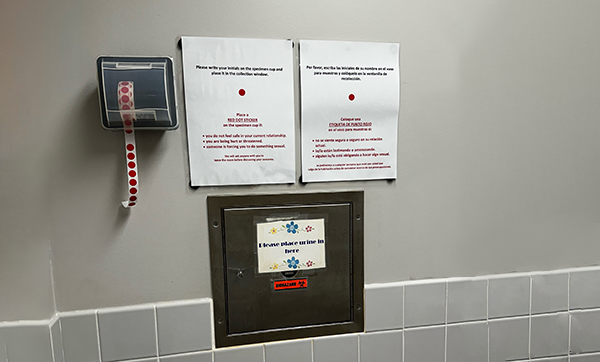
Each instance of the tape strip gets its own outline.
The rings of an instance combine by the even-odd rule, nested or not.
[[[137,165],[137,154],[134,129],[135,111],[133,85],[133,81],[119,81],[117,92],[119,108],[124,127],[125,150],[127,166],[127,184],[129,196],[128,199],[121,202],[124,208],[134,207],[138,201],[139,183]]]

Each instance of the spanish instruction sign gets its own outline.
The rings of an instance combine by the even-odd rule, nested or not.
[[[302,178],[304,182],[381,179],[395,179],[397,175],[397,134],[399,107],[399,43],[373,43],[322,41],[300,41],[300,58],[302,133]]]
[[[325,224],[324,219],[313,219],[309,220],[282,221],[257,224],[257,241],[258,273],[268,273],[321,268],[326,267],[326,256]]]
[[[187,123],[191,186],[295,183],[293,54],[293,43],[288,40],[276,40],[182,37],[183,70]]]

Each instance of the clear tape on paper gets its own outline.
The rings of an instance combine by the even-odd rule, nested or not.
[[[127,179],[128,199],[121,202],[123,208],[130,208],[135,206],[138,201],[139,184],[137,164],[137,154],[134,127],[135,114],[134,95],[134,85],[132,81],[120,81],[117,88],[119,109],[121,113],[121,118],[123,122],[125,145],[125,150],[127,169]]]

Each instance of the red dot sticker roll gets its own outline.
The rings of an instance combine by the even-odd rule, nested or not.
[[[129,195],[127,200],[121,202],[124,208],[129,208],[133,207],[137,204],[138,200],[137,194],[139,189],[139,185],[137,165],[137,153],[134,130],[135,112],[133,85],[133,81],[122,81],[118,83],[117,92],[119,108],[121,113],[121,117],[123,124],[125,143],[125,150],[127,169],[127,177],[128,175],[127,186]]]

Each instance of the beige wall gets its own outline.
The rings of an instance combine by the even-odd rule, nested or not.
[[[0,9],[0,320],[47,318],[53,310],[48,250],[52,248],[57,304],[61,311],[210,296],[205,198],[210,194],[364,189],[366,201],[365,230],[365,274],[367,283],[431,277],[462,276],[592,265],[600,262],[600,121],[600,30],[598,1],[378,0],[371,1],[193,0],[78,1],[3,0]],[[189,189],[185,121],[178,131],[138,133],[142,203],[131,212],[119,208],[118,201],[126,194],[121,134],[103,131],[100,126],[94,60],[100,54],[173,56],[182,101],[180,55],[176,43],[180,35],[400,42],[402,79],[397,181]],[[180,102],[180,116],[184,120],[184,104]]]
[[[50,168],[55,161],[49,156],[57,148],[52,138],[48,136],[53,124],[57,124],[62,105],[50,103],[48,93],[50,76],[45,73],[51,68],[42,62],[41,55],[48,55],[47,61],[56,66],[56,53],[53,49],[52,39],[58,36],[42,29],[51,29],[52,23],[44,14],[51,8],[39,0],[36,7],[28,6],[26,1],[9,1],[0,1],[0,206],[0,321],[26,319],[47,319],[54,311],[51,284],[50,261],[50,242],[52,238]]]

